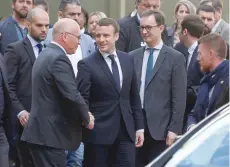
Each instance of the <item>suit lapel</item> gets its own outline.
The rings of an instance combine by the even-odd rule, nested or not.
[[[149,84],[156,74],[157,72],[160,68],[166,56],[166,52],[167,54],[165,47],[165,46],[164,44],[161,50],[154,66],[151,77],[150,81],[146,84],[146,88],[147,88]]]
[[[103,57],[99,51],[98,52],[97,50],[98,54],[97,60],[98,64],[102,70],[108,78],[114,87],[117,93],[119,93],[119,92],[116,87],[115,81],[111,72],[106,62]]]
[[[127,73],[126,69],[126,65],[125,61],[122,56],[123,55],[119,55],[122,54],[118,51],[117,50],[117,55],[120,63],[122,75],[123,77],[122,86],[120,90],[118,90],[119,92],[122,91],[123,88],[125,84],[126,80]]]
[[[10,37],[8,38],[12,39],[16,39],[14,40],[11,41],[15,41],[13,42],[20,40],[18,38],[17,29],[16,31],[15,21],[13,21],[12,15],[11,18],[8,23],[7,26],[7,32],[9,32]]]
[[[222,19],[221,21],[218,27],[217,27],[215,32],[220,34],[224,25],[224,23]]]
[[[140,52],[138,52],[136,57],[134,61],[135,61],[134,64],[135,64],[136,72],[137,76],[138,88],[140,88],[141,82],[142,68],[144,53],[145,47],[141,47],[143,48],[138,51]]]
[[[24,47],[27,53],[27,54],[29,57],[31,61],[32,65],[33,65],[36,59],[32,46],[28,38],[25,38],[23,44],[24,42]]]

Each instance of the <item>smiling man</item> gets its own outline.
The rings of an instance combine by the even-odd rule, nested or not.
[[[138,90],[140,90],[140,95],[145,118],[145,141],[142,148],[138,149],[137,160],[137,166],[142,167],[146,165],[150,162],[162,152],[163,152],[166,147],[172,145],[176,138],[176,136],[180,134],[182,130],[182,125],[186,102],[186,91],[187,79],[184,56],[182,54],[167,46],[162,42],[161,34],[164,29],[164,17],[160,12],[148,11],[141,15],[140,24],[140,31],[143,38],[147,45],[129,53],[133,58],[138,80]]]
[[[99,49],[90,56],[80,61],[78,65],[79,73],[77,79],[79,90],[88,105],[90,110],[95,117],[95,128],[91,131],[85,130],[83,134],[83,141],[85,145],[84,164],[85,167],[108,167],[112,166],[127,167],[135,167],[135,147],[141,147],[144,140],[144,125],[139,94],[137,86],[137,81],[134,69],[134,65],[131,57],[126,53],[116,50],[115,43],[119,37],[119,26],[115,20],[108,18],[104,18],[100,20],[96,29],[96,41]]]
[[[8,81],[9,87],[13,101],[12,102],[12,113],[10,118],[13,125],[11,130],[12,134],[12,139],[16,140],[16,144],[21,165],[25,167],[29,167],[33,164],[26,144],[20,141],[20,137],[22,133],[23,129],[29,118],[29,114],[31,109],[32,91],[32,80],[31,82],[33,64],[39,55],[39,53],[43,50],[44,46],[42,42],[45,40],[47,34],[49,23],[49,17],[47,13],[43,10],[39,8],[34,8],[29,12],[27,16],[28,28],[28,33],[27,37],[23,40],[9,45],[6,49],[4,56],[5,63],[8,76]]]

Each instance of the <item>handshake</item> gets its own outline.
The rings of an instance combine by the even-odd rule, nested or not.
[[[89,113],[90,120],[88,125],[87,126],[88,129],[91,130],[94,128],[94,123],[95,125],[94,121],[95,119],[91,112],[87,112]]]

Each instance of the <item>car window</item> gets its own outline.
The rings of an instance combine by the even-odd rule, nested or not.
[[[221,118],[217,121],[208,125],[207,127],[203,129],[185,143],[182,148],[178,150],[168,162],[165,166],[166,167],[229,167],[229,120],[230,116],[228,115],[226,116]]]

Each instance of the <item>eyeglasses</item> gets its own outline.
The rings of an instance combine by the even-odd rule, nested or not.
[[[79,40],[81,39],[81,36],[78,36],[68,32],[64,32],[75,37]]]
[[[158,27],[158,25],[154,25],[156,26],[139,26],[140,31],[143,31],[145,29],[147,32],[152,31],[150,30],[154,27]]]

